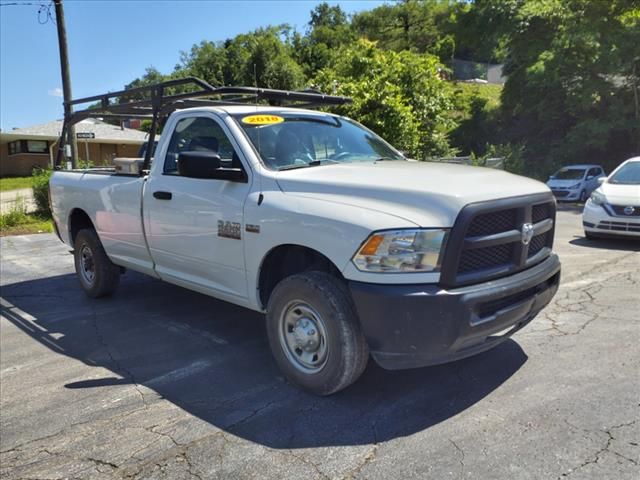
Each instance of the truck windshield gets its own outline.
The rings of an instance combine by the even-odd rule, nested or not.
[[[354,122],[344,118],[328,115],[291,112],[262,112],[254,114],[239,114],[233,115],[239,125],[245,132],[266,166],[273,169],[281,170],[345,162],[388,160],[404,160],[404,157],[382,139],[370,131]]]

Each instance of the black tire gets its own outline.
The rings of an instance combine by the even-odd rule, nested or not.
[[[344,284],[338,279],[324,272],[310,271],[285,278],[276,286],[269,299],[266,316],[268,337],[272,352],[279,367],[289,381],[304,390],[317,395],[329,395],[345,388],[357,380],[365,369],[369,355],[367,343],[361,331],[357,315],[349,292]],[[288,312],[293,316],[302,315],[296,322],[302,322],[310,317],[313,331],[314,321],[319,323],[316,330],[324,332],[324,344],[321,339],[317,343],[325,345],[326,351],[320,346],[317,350],[324,359],[321,366],[316,354],[313,358],[318,364],[305,371],[304,361],[288,344],[287,338],[298,338],[305,333],[298,335],[298,327],[292,330],[287,326]],[[313,313],[304,313],[296,312],[296,307],[307,305]],[[311,355],[313,351],[303,354]]]
[[[76,273],[80,284],[82,288],[89,297],[96,298],[107,296],[112,294],[118,288],[120,277],[120,267],[112,263],[106,254],[102,245],[94,229],[82,229],[77,233],[74,246],[74,256]]]

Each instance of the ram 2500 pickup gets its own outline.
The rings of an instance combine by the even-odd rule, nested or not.
[[[559,285],[560,262],[552,251],[556,203],[545,184],[498,170],[409,160],[379,136],[348,118],[318,111],[278,106],[217,103],[173,109],[165,124],[148,171],[141,160],[115,160],[116,168],[54,172],[49,186],[53,214],[59,238],[73,249],[79,284],[91,298],[113,294],[123,271],[129,269],[260,312],[265,312],[269,343],[277,364],[292,384],[325,396],[351,385],[364,370],[370,355],[385,369],[401,369],[438,364],[470,356],[494,347],[530,322],[554,295]]]

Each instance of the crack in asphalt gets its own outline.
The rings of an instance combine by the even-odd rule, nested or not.
[[[111,362],[114,366],[117,372],[122,372],[131,380],[131,384],[140,397],[145,409],[149,407],[147,400],[136,379],[136,378],[132,372],[118,361],[114,356],[107,342],[103,336],[98,325],[97,315],[96,311],[92,307],[92,321],[98,342],[103,346]]]
[[[237,421],[231,424],[225,426],[225,429],[230,430],[243,424],[260,414],[263,411],[267,409],[273,405],[279,403],[278,401],[271,401],[254,410],[250,413],[244,417]]]
[[[597,464],[600,460],[601,457],[605,452],[613,454],[637,466],[638,462],[619,453],[613,450],[610,450],[612,442],[615,440],[612,431],[618,429],[634,425],[639,420],[635,420],[630,422],[615,425],[605,430],[597,432],[604,433],[607,435],[606,444],[593,455],[586,459],[579,465],[564,472],[557,478],[561,480],[567,478],[588,465]],[[581,430],[590,431],[585,429]]]
[[[633,276],[634,272],[616,273],[603,277],[602,273],[603,265],[596,265],[581,275],[585,277],[597,271],[601,273],[600,278],[580,287],[576,287],[570,290],[560,289],[549,306],[538,315],[550,323],[551,327],[546,330],[539,330],[531,332],[522,332],[522,335],[533,335],[549,330],[553,330],[556,334],[547,338],[544,344],[551,342],[554,338],[577,335],[581,333],[595,321],[602,317],[601,313],[589,311],[589,306],[594,306],[607,309],[607,305],[600,305],[597,300],[597,294],[602,291],[605,285],[617,278],[621,277],[633,285],[637,283]],[[572,331],[568,331],[565,325],[561,325],[555,316],[567,313],[581,314],[587,317]],[[637,255],[637,251],[621,256],[607,263],[607,269],[614,268],[627,259]]]
[[[103,460],[90,457],[87,457],[86,459],[97,464],[98,465],[107,466],[113,469],[117,469],[120,467],[119,466],[111,462]]]
[[[360,463],[345,475],[341,478],[344,480],[350,480],[355,479],[358,474],[370,463],[375,460],[380,444],[374,444],[371,449],[362,459]]]
[[[465,454],[464,452],[453,439],[449,439],[449,441],[455,448],[459,453],[461,457],[459,461],[460,465],[460,469],[459,478],[463,478],[464,476],[465,464],[464,462],[465,458]]]
[[[303,464],[311,467],[319,476],[321,478],[325,480],[330,480],[330,478],[327,474],[323,472],[317,464],[302,455],[296,455],[293,450],[280,451],[281,454],[295,459]]]

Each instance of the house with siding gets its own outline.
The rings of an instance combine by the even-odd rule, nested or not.
[[[13,176],[29,176],[34,168],[45,168],[53,165],[56,155],[59,138],[62,128],[62,120],[57,120],[48,123],[5,131],[0,131],[0,177]],[[79,160],[88,161],[97,166],[110,165],[113,157],[136,157],[141,145],[147,140],[147,134],[139,130],[106,123],[98,119],[87,119],[76,124],[76,133]]]

